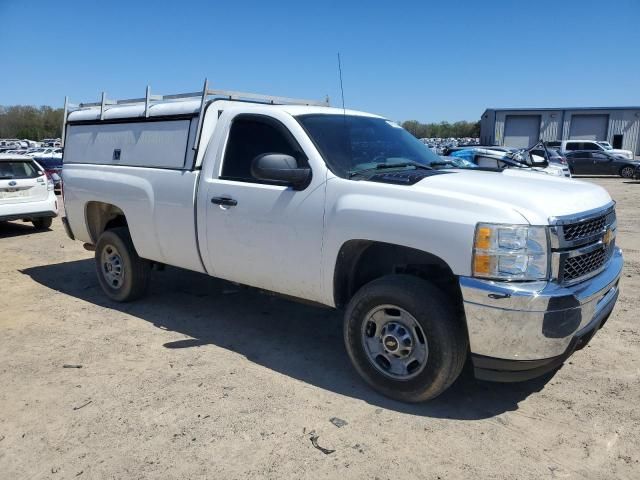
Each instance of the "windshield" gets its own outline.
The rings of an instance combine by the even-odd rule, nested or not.
[[[393,165],[400,164],[396,168],[418,168],[441,162],[440,158],[425,145],[398,125],[385,119],[362,116],[327,114],[312,114],[297,117],[313,141],[330,168],[337,176],[348,177],[366,170],[381,168],[393,168]]]
[[[34,163],[29,161],[0,161],[0,179],[18,179],[35,178],[39,176],[39,173]]]
[[[607,142],[596,142],[607,150],[611,150],[614,148]]]

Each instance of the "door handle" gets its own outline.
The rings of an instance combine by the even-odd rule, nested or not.
[[[238,202],[235,200],[231,198],[225,197],[214,197],[210,200],[213,204],[217,204],[223,206],[236,206]]]

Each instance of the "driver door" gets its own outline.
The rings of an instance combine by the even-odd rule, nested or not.
[[[226,122],[226,143],[216,162],[216,171],[203,181],[198,201],[206,211],[204,232],[206,247],[203,256],[209,273],[220,278],[297,297],[320,301],[322,236],[325,195],[324,182],[325,173],[318,168],[313,171],[311,183],[302,191],[256,179],[251,172],[252,160],[263,153],[281,153],[295,157],[299,166],[310,166],[308,156],[288,126],[281,121],[267,115],[239,114]]]

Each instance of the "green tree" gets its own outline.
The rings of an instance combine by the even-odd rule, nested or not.
[[[0,138],[12,138],[38,140],[45,138],[57,138],[61,136],[62,125],[63,109],[57,109],[47,106],[36,107],[32,106],[17,105],[15,106],[0,106]]]
[[[480,131],[480,122],[458,121],[452,124],[445,121],[438,123],[431,123],[423,124],[416,120],[408,120],[400,125],[417,138],[447,138],[452,137],[456,138],[463,137],[479,137]]]

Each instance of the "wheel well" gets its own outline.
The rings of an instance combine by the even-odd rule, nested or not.
[[[122,210],[116,206],[108,203],[91,201],[87,203],[85,212],[87,225],[94,246],[101,234],[106,230],[122,226],[127,226],[126,218]]]
[[[334,273],[334,301],[338,308],[344,307],[355,293],[364,285],[382,276],[392,274],[409,274],[430,281],[446,293],[453,296],[460,308],[462,308],[462,298],[457,278],[446,262],[439,257],[424,251],[393,244],[363,240],[352,240],[344,244],[339,252]]]

